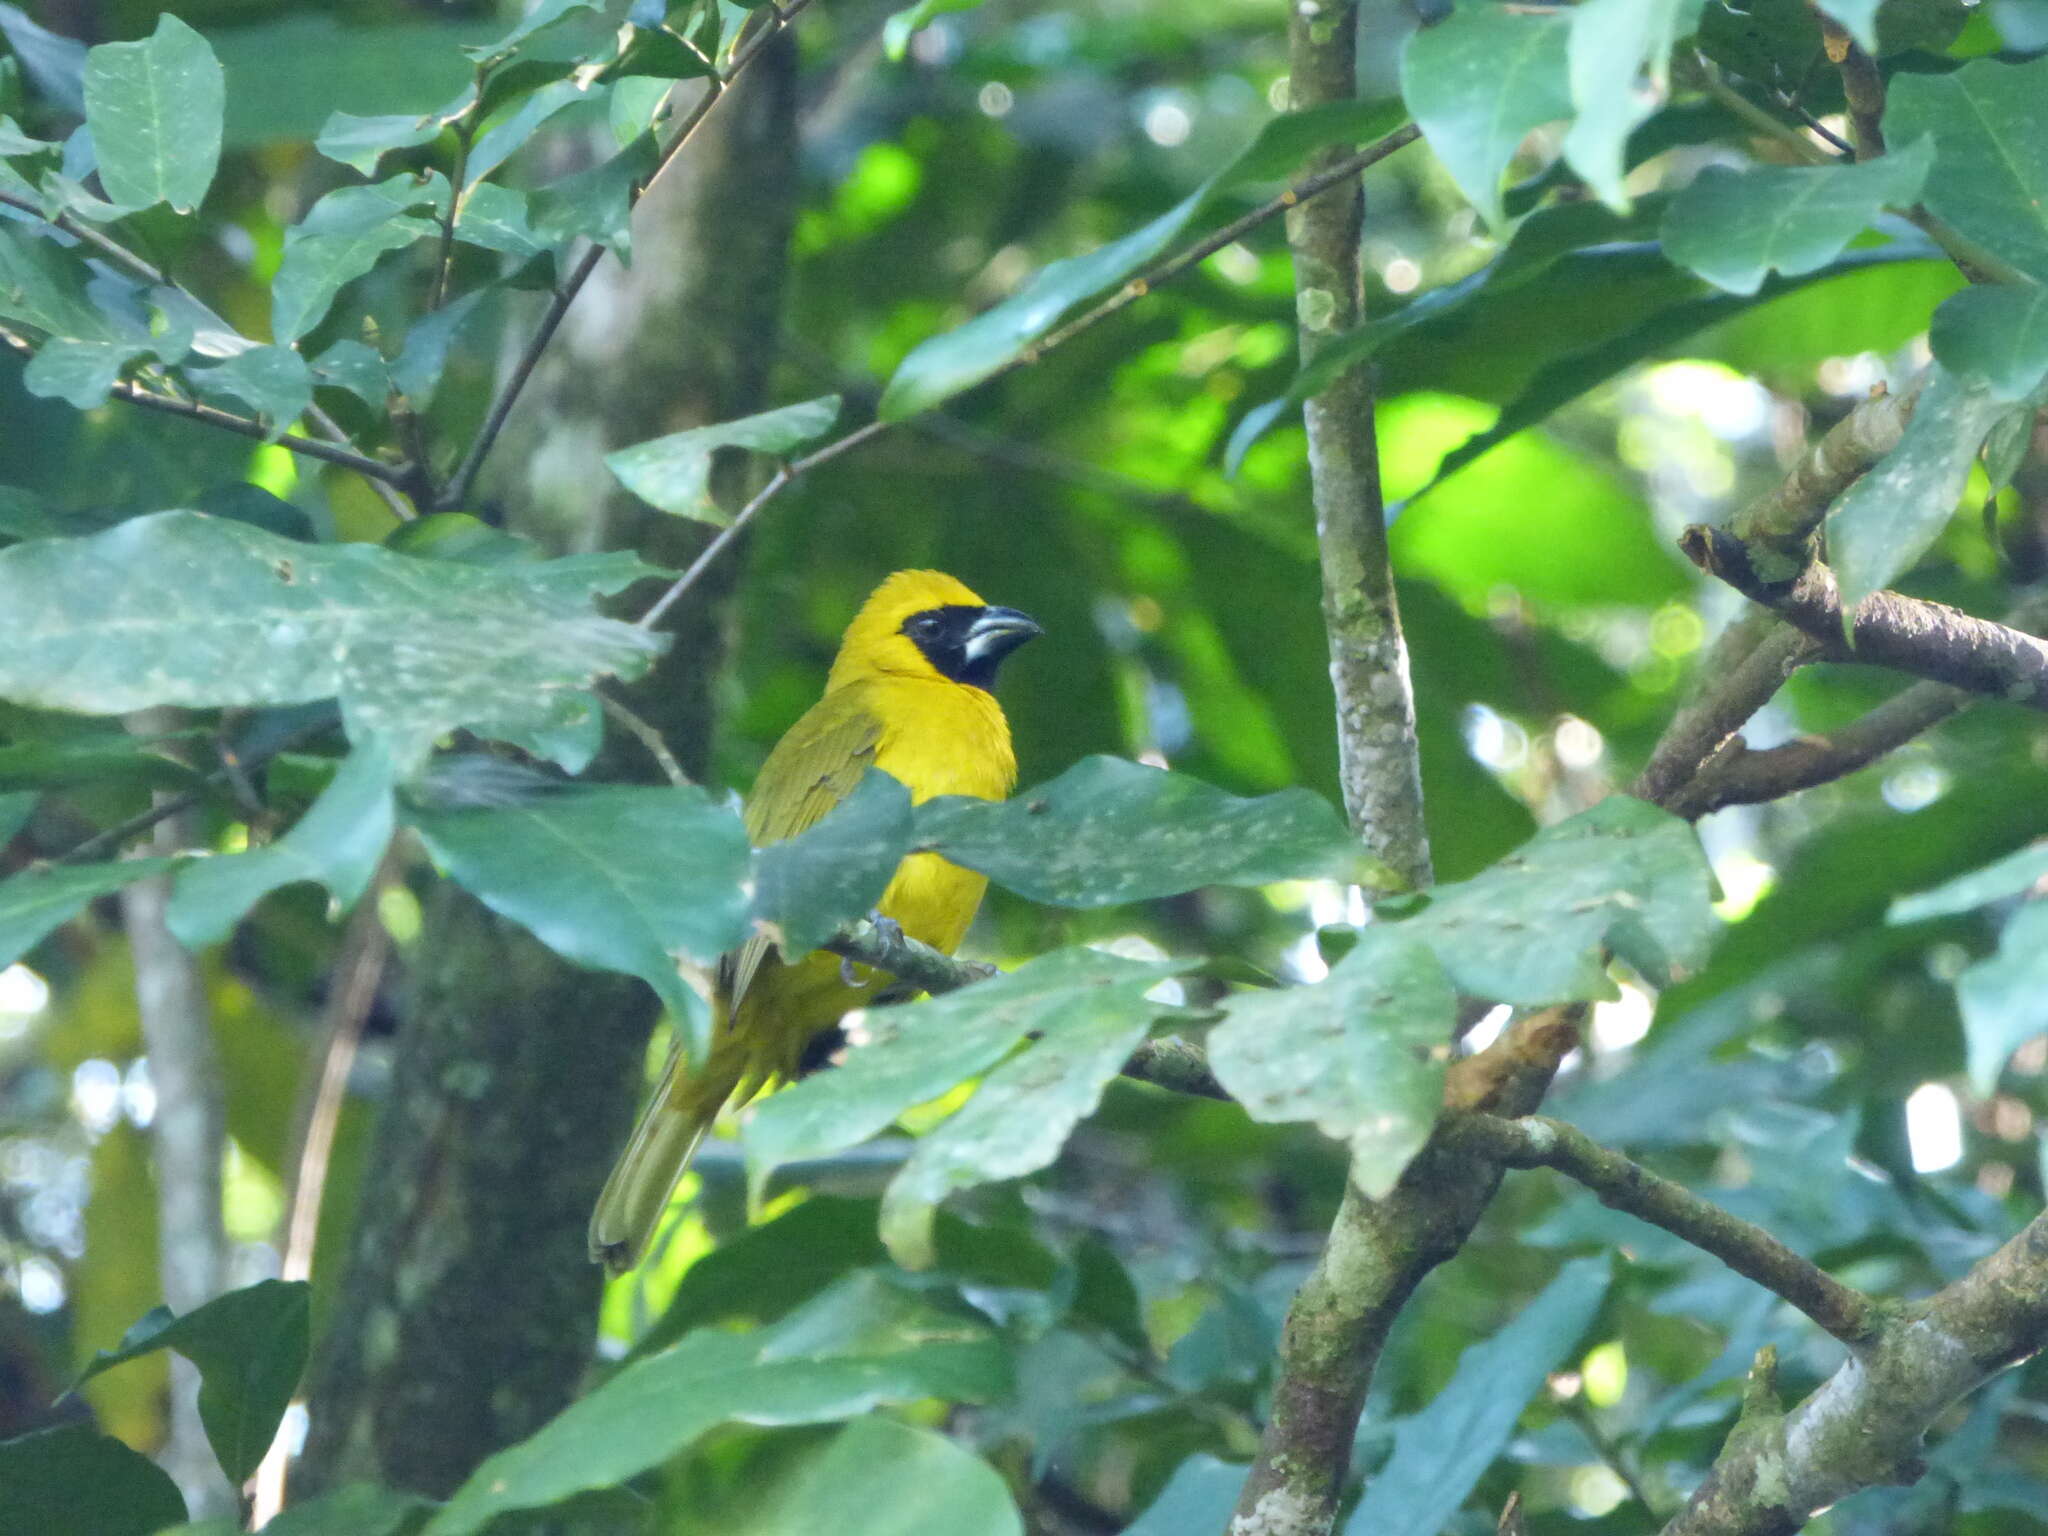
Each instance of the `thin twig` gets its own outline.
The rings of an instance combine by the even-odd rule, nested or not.
[[[1766,1231],[1598,1143],[1573,1126],[1548,1118],[1503,1119],[1489,1114],[1458,1117],[1450,1134],[1493,1160],[1512,1168],[1548,1167],[1586,1186],[1606,1205],[1623,1211],[1677,1236],[1781,1297],[1834,1337],[1855,1348],[1868,1341],[1880,1325],[1880,1310],[1868,1296],[1839,1282]]]
[[[605,246],[593,246],[581,256],[565,281],[554,292],[548,306],[491,407],[480,430],[437,504],[443,511],[464,506],[482,466],[565,316],[607,252]],[[789,0],[777,10],[760,12],[766,19],[737,49],[725,73],[709,77],[704,91],[659,151],[655,166],[634,196],[636,207],[747,66],[814,0]]]
[[[600,692],[598,697],[605,714],[637,739],[653,759],[671,784],[678,787],[688,786],[691,781],[654,727],[619,700]]]
[[[465,117],[455,122],[456,148],[450,181],[450,194],[446,213],[442,220],[434,268],[435,278],[430,311],[437,311],[444,306],[453,262],[456,223],[462,199],[468,159],[473,139],[474,125]]]
[[[1840,72],[1855,142],[1855,157],[1863,162],[1883,155],[1887,150],[1881,127],[1885,104],[1884,84],[1875,61],[1855,41],[1847,29],[1826,12],[1814,8],[1821,29],[1824,51]]]
[[[78,220],[66,211],[51,215],[33,200],[12,192],[0,191],[0,203],[16,208],[48,223],[88,245],[133,276],[153,285],[165,284],[166,280],[162,271],[142,257],[89,224]]]

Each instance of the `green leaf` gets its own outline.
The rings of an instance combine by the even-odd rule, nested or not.
[[[582,236],[615,252],[623,263],[631,260],[631,216],[636,190],[652,173],[660,158],[655,136],[646,133],[600,165],[566,176],[535,191],[530,200],[532,230],[542,244],[554,246]]]
[[[549,245],[534,232],[530,220],[526,193],[492,181],[475,185],[460,203],[454,235],[460,241],[525,260],[549,250]]]
[[[1145,1000],[1145,993],[1176,966],[1152,966],[1150,976],[1078,989],[1060,1007],[1042,1012],[1030,1047],[990,1070],[965,1105],[918,1141],[909,1159],[889,1185],[882,1201],[880,1231],[893,1258],[907,1269],[926,1269],[934,1259],[933,1224],[937,1204],[950,1192],[982,1183],[1023,1176],[1051,1164],[1075,1126],[1096,1108],[1105,1089],[1167,1006]],[[979,993],[993,981],[962,990],[964,994]],[[929,1022],[906,1027],[929,1031]]]
[[[1728,292],[1754,294],[1772,271],[1795,277],[1825,267],[1888,206],[1911,206],[1918,198],[1933,158],[1932,141],[1924,137],[1874,160],[1850,165],[1739,170],[1711,165],[1671,202],[1664,224],[1663,243],[1667,256]]]
[[[1271,1122],[1312,1121],[1325,1134],[1350,1143],[1352,1176],[1373,1199],[1385,1194],[1427,1138],[1442,1105],[1442,1090],[1456,1018],[1456,996],[1436,956],[1401,925],[1371,925],[1324,980],[1311,985],[1237,994],[1225,1003],[1226,1019],[1209,1034],[1209,1059],[1218,1078],[1254,1119]]]
[[[1899,444],[1833,504],[1826,521],[1829,558],[1839,582],[1845,621],[1856,604],[1913,565],[1946,525],[1963,492],[1978,451],[1995,424],[2013,407],[1997,399],[1985,385],[1956,378],[1938,364],[1930,364],[1930,374]]]
[[[575,80],[557,80],[530,93],[510,112],[477,138],[465,163],[463,191],[480,182],[508,158],[547,120],[576,103],[589,99],[589,92]]]
[[[30,79],[51,102],[73,116],[82,116],[86,110],[81,79],[87,50],[81,43],[40,27],[25,11],[11,4],[0,4],[0,34]]]
[[[2048,285],[1974,286],[1950,297],[1935,311],[1928,335],[1934,356],[1947,370],[1966,382],[1982,382],[1997,401],[2021,401],[2040,387],[2048,370]]]
[[[181,943],[194,950],[221,941],[260,898],[285,885],[309,880],[327,886],[339,908],[350,908],[365,892],[394,830],[393,769],[389,759],[374,744],[358,748],[339,767],[325,790],[290,830],[270,846],[191,862],[176,877],[167,914],[168,928]]]
[[[1602,951],[1609,947],[1657,987],[1702,964],[1718,927],[1711,905],[1711,875],[1692,828],[1679,819],[1627,795],[1612,795],[1589,810],[1544,829],[1520,850],[1469,881],[1435,888],[1425,909],[1395,930],[1429,944],[1461,991],[1502,1002],[1533,1005],[1613,996]]]
[[[270,1536],[402,1536],[419,1525],[432,1505],[423,1498],[393,1489],[363,1484],[350,1484],[306,1500],[296,1499],[262,1528]]]
[[[296,423],[311,404],[314,384],[312,372],[301,355],[288,347],[255,345],[207,369],[190,371],[191,381],[205,393],[230,396],[246,405],[268,422],[267,440],[274,442]]]
[[[933,1099],[998,1061],[1029,1033],[1052,1034],[1070,1019],[1092,1029],[1114,1009],[1147,1021],[1161,1010],[1143,995],[1182,967],[1169,963],[1143,963],[1088,949],[1067,949],[1038,957],[1016,970],[961,990],[908,1005],[871,1011],[865,1025],[870,1042],[850,1052],[837,1070],[813,1075],[760,1102],[748,1122],[744,1137],[751,1177],[759,1184],[779,1164],[826,1155],[863,1142],[909,1108]]]
[[[492,67],[518,50],[518,46],[537,34],[556,25],[575,12],[601,9],[597,0],[538,0],[512,29],[492,42],[464,47],[461,52],[482,64]]]
[[[1526,1404],[1551,1374],[1569,1361],[1600,1310],[1612,1280],[1612,1261],[1606,1255],[1569,1261],[1536,1299],[1491,1338],[1464,1351],[1450,1382],[1426,1408],[1396,1423],[1394,1449],[1344,1528],[1346,1536],[1395,1531],[1422,1532],[1447,1528],[1486,1471],[1504,1451]]]
[[[1023,1536],[1024,1527],[1001,1476],[990,1465],[941,1434],[872,1415],[852,1422],[786,1469],[743,1509],[737,1523],[722,1526],[723,1536],[784,1536],[797,1532],[830,1532],[834,1536]]]
[[[522,1443],[488,1458],[427,1525],[425,1536],[470,1536],[504,1513],[552,1506],[585,1490],[614,1486],[670,1459],[712,1429],[733,1420],[762,1425],[824,1423],[859,1418],[881,1407],[927,1399],[988,1401],[1008,1391],[1008,1363],[1002,1348],[983,1323],[934,1306],[870,1271],[856,1274],[772,1327],[741,1335],[715,1330],[698,1330],[670,1349],[630,1364]]]
[[[804,954],[874,909],[912,841],[913,825],[909,792],[896,780],[880,770],[870,770],[853,791],[814,825],[795,837],[764,847],[755,855],[753,916],[776,927],[784,954]]]
[[[1931,134],[1935,144],[1935,164],[1925,189],[1924,204],[1966,238],[2048,283],[2048,56],[2017,65],[1979,58],[1950,74],[1901,73],[1890,82],[1883,127],[1889,141],[1903,143]]]
[[[1247,1464],[1226,1462],[1199,1451],[1179,1464],[1153,1503],[1126,1530],[1123,1536],[1183,1536],[1190,1531],[1227,1530],[1249,1470]]]
[[[604,461],[620,484],[659,510],[722,526],[731,520],[711,501],[709,483],[715,451],[731,448],[780,455],[827,432],[837,419],[841,403],[837,394],[705,427],[690,429],[614,451]]]
[[[56,336],[113,341],[126,340],[128,333],[105,315],[87,294],[88,270],[76,256],[11,219],[0,219],[0,318],[23,322]]]
[[[83,1424],[69,1424],[0,1441],[0,1536],[52,1536],[66,1531],[101,1536],[146,1536],[185,1520],[188,1513],[174,1481],[150,1460],[113,1437],[99,1434]]]
[[[2048,873],[2048,842],[2024,847],[1994,862],[1928,890],[1894,900],[1886,914],[1886,923],[1901,924],[1952,916],[2031,891]]]
[[[565,787],[519,804],[477,809],[412,808],[407,815],[444,873],[577,964],[635,975],[647,981],[681,1020],[699,1012],[677,972],[673,951],[707,964],[746,936],[749,846],[738,817],[696,787]]]
[[[1631,202],[1623,185],[1627,136],[1661,104],[1668,93],[1668,59],[1676,42],[1696,29],[1704,0],[1585,0],[1573,9],[1568,49],[1570,94],[1578,113],[1563,142],[1564,157],[1608,206],[1625,210]]]
[[[1311,790],[1289,789],[1253,799],[1240,798],[1184,775],[1098,754],[1084,759],[1059,777],[1000,803],[948,796],[926,802],[916,812],[918,847],[933,849],[1034,901],[1084,908],[1157,898],[1216,884],[1256,885],[1289,879],[1320,877],[1385,886],[1388,881],[1337,812]]]
[[[90,901],[113,892],[132,881],[172,868],[174,860],[150,859],[26,869],[0,882],[0,969],[22,958],[44,937],[76,915]]]
[[[422,114],[406,113],[360,117],[343,111],[334,111],[315,139],[315,148],[322,154],[365,175],[374,175],[383,155],[392,150],[415,147],[431,142],[452,122],[466,114],[477,102],[477,90],[473,82],[451,101],[436,110]]]
[[[1843,26],[1863,49],[1874,56],[1878,53],[1877,14],[1884,0],[1815,0],[1820,10]]]
[[[312,368],[317,383],[345,389],[374,410],[382,410],[391,388],[391,383],[387,366],[381,355],[364,343],[349,337],[334,342],[313,361]]]
[[[222,1295],[179,1318],[160,1306],[132,1325],[116,1350],[98,1352],[79,1378],[79,1385],[106,1370],[162,1348],[173,1348],[191,1361],[200,1371],[199,1411],[208,1440],[230,1483],[238,1485],[251,1476],[267,1451],[304,1368],[310,1342],[309,1287],[305,1282],[267,1280]]]
[[[1492,5],[1467,5],[1410,37],[1401,60],[1402,94],[1420,130],[1458,187],[1494,229],[1504,225],[1501,178],[1531,130],[1572,114],[1567,68],[1568,12],[1530,13]]]
[[[2023,904],[2005,926],[1996,955],[1971,964],[1957,977],[1956,992],[1962,1018],[1971,1084],[1980,1096],[1989,1097],[2013,1052],[2024,1042],[2048,1031],[2048,901],[2033,900]]]
[[[206,39],[171,13],[162,12],[153,36],[141,42],[104,44],[88,51],[83,74],[85,109],[102,183],[113,202],[145,206],[165,201],[182,214],[195,210],[211,184],[220,154],[225,90],[223,71]]]
[[[911,39],[940,15],[980,9],[983,0],[917,0],[916,4],[893,13],[885,20],[882,37],[885,56],[893,62],[900,62],[906,57]]]
[[[385,253],[407,247],[437,230],[430,220],[389,212],[367,227],[352,227],[329,233],[294,232],[287,240],[284,256],[272,286],[272,333],[283,343],[294,342],[320,324],[343,286],[370,271]]]
[[[40,798],[40,791],[16,791],[0,793],[0,850],[4,848],[19,832],[32,814]]]
[[[1218,197],[1247,185],[1278,179],[1295,171],[1313,150],[1335,143],[1358,142],[1394,131],[1404,119],[1398,103],[1347,102],[1286,114],[1269,121],[1245,151],[1169,211],[1127,236],[1083,255],[1056,261],[1039,272],[1015,295],[959,327],[920,343],[903,361],[887,385],[878,409],[881,419],[895,422],[928,410],[1008,366],[1080,304],[1120,284],[1152,262]]]
[[[127,366],[154,351],[147,339],[108,341],[54,337],[44,342],[22,372],[23,384],[32,395],[62,400],[80,410],[88,410],[105,403]]]
[[[0,650],[0,697],[54,709],[112,715],[163,703],[197,707],[303,703],[338,697],[352,741],[380,740],[403,776],[419,763],[436,737],[460,726],[507,741],[562,728],[594,714],[585,690],[596,675],[637,676],[662,642],[633,626],[601,618],[591,609],[590,594],[616,590],[650,571],[630,554],[582,556],[530,565],[483,566],[410,558],[370,545],[308,545],[194,512],[171,512],[136,518],[89,538],[27,542],[0,551],[0,610],[10,615],[10,643]]]
[[[488,290],[478,289],[412,322],[397,358],[389,366],[392,386],[405,395],[417,411],[424,408],[433,399],[457,335],[478,309]]]

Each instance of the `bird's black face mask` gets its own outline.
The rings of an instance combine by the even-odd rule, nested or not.
[[[1009,607],[951,604],[914,613],[901,625],[901,632],[911,640],[939,673],[948,679],[986,690],[992,687],[999,664],[1010,652],[1044,631],[1030,616]]]

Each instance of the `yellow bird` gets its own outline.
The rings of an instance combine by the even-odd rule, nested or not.
[[[902,571],[889,576],[869,598],[843,636],[822,697],[781,739],[762,767],[744,814],[750,840],[760,847],[799,834],[850,793],[870,766],[906,785],[914,803],[945,794],[1001,800],[1015,786],[1016,766],[1006,717],[990,691],[1001,660],[1042,630],[1027,614],[988,604],[956,579],[934,571]],[[791,960],[758,935],[719,961],[715,980],[712,1046],[706,1061],[686,1071],[676,1051],[601,1195],[588,1234],[591,1257],[616,1272],[635,1265],[704,1134],[726,1103],[745,1103],[773,1081],[795,1077],[808,1044],[849,1010],[871,1000],[876,973],[821,950]],[[903,859],[876,907],[911,937],[950,954],[964,937],[984,894],[986,878],[927,852]]]

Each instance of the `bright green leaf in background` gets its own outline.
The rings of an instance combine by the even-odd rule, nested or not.
[[[554,1505],[582,1491],[615,1485],[668,1460],[719,1424],[735,1420],[764,1425],[819,1423],[858,1418],[884,1406],[932,1398],[983,1403],[1008,1392],[1007,1356],[984,1322],[933,1306],[872,1271],[856,1273],[771,1327],[741,1336],[710,1328],[692,1333],[667,1351],[637,1361],[556,1417],[528,1440],[488,1458],[428,1524],[425,1536],[471,1536],[502,1514]]]
[[[2040,387],[2048,370],[2048,285],[1975,286],[1948,298],[1934,314],[1928,337],[1936,360],[1961,380],[1984,383],[1996,401],[2020,401]]]
[[[0,968],[16,962],[44,937],[78,914],[89,901],[111,893],[134,880],[172,868],[172,860],[148,859],[27,869],[0,882]]]
[[[119,1440],[77,1423],[0,1440],[0,1536],[51,1536],[58,1532],[90,1532],[92,1536],[148,1536],[185,1519],[187,1511],[174,1481],[154,1463]]]
[[[103,184],[113,202],[140,206],[166,202],[183,214],[195,210],[211,185],[220,154],[225,91],[223,71],[205,39],[175,16],[165,11],[149,40],[104,44],[87,53],[84,70],[85,109]]]
[[[1499,5],[1462,5],[1437,24],[1420,30],[1410,39],[1402,56],[1402,92],[1418,127],[1459,188],[1495,230],[1503,224],[1501,178],[1525,139],[1536,127],[1571,116],[1572,105],[1566,64],[1570,13],[1519,11]]]
[[[197,949],[222,940],[252,905],[269,892],[296,881],[315,881],[327,887],[341,908],[352,906],[366,890],[395,828],[392,763],[372,744],[351,752],[313,805],[277,841],[265,847],[196,861],[183,868],[175,881],[167,913],[169,930],[187,947]]]
[[[840,397],[828,396],[715,425],[687,430],[611,452],[604,461],[621,484],[651,505],[663,511],[722,526],[731,520],[710,499],[710,478],[714,453],[726,447],[773,455],[782,454],[827,432],[839,415]]]
[[[1907,143],[1929,134],[1935,143],[1935,164],[1924,193],[1927,207],[1972,241],[2043,282],[2048,282],[2048,56],[2017,65],[1979,58],[1948,74],[1901,73],[1890,83],[1883,129],[1890,142]]]
[[[701,1012],[678,975],[672,951],[709,963],[746,934],[748,843],[738,818],[697,787],[573,787],[539,792],[518,805],[444,810],[416,804],[407,816],[444,872],[501,914],[526,927],[557,952],[580,964],[639,976],[655,989],[680,1021]]]
[[[2048,901],[2034,900],[2023,904],[2005,926],[1997,954],[1969,965],[1956,980],[1956,994],[1962,1016],[1971,1083],[1978,1094],[1989,1097],[2013,1052],[2024,1042],[2048,1031]]]
[[[1570,93],[1577,115],[1563,142],[1564,157],[1607,205],[1624,210],[1630,202],[1623,183],[1627,136],[1663,101],[1668,85],[1668,62],[1674,44],[1695,29],[1705,0],[1585,0],[1573,10],[1568,48]]]
[[[238,1485],[252,1475],[269,1447],[304,1368],[310,1342],[309,1285],[299,1281],[267,1280],[224,1294],[179,1318],[161,1306],[134,1323],[115,1350],[99,1352],[80,1378],[80,1384],[106,1370],[161,1348],[176,1349],[200,1371],[199,1412],[209,1443],[231,1483]]]
[[[1610,948],[1657,987],[1703,963],[1718,926],[1711,907],[1711,875],[1692,829],[1679,819],[1628,796],[1611,795],[1587,811],[1545,828],[1523,848],[1471,880],[1434,889],[1424,910],[1395,930],[1429,944],[1460,989],[1477,997],[1530,1005],[1613,996],[1602,949]]]
[[[1057,778],[995,804],[957,796],[927,801],[915,813],[918,842],[1032,900],[1073,907],[1098,907],[1171,895],[1213,884],[1257,885],[1287,879],[1320,877],[1385,886],[1387,882],[1333,807],[1312,792],[1293,788],[1247,801],[1187,776],[1104,755],[1083,759]]]
[[[1383,1532],[1419,1532],[1445,1530],[1489,1466],[1503,1452],[1527,1401],[1540,1389],[1551,1372],[1563,1368],[1602,1306],[1612,1279],[1612,1259],[1605,1257],[1573,1259],[1513,1321],[1463,1354],[1452,1380],[1426,1408],[1396,1424],[1394,1455],[1367,1486],[1365,1495],[1345,1527],[1346,1536],[1376,1536]]]
[[[1830,262],[1887,207],[1909,206],[1917,200],[1933,159],[1932,141],[1923,138],[1870,162],[1826,167],[1758,168],[1741,171],[1710,165],[1670,204],[1663,226],[1663,246],[1670,258],[1725,290],[1740,294],[1754,294],[1773,270],[1789,277],[1814,271]]]
[[[1019,292],[963,325],[921,343],[903,361],[889,381],[878,410],[883,420],[899,421],[932,408],[1007,367],[1076,307],[1125,281],[1159,257],[1213,200],[1235,190],[1293,175],[1312,151],[1334,143],[1356,143],[1392,132],[1405,118],[1399,103],[1345,103],[1286,114],[1269,121],[1243,152],[1169,211],[1130,234],[1086,254],[1053,262],[1031,278]]]
[[[1899,444],[1845,493],[1830,510],[1826,524],[1830,562],[1839,580],[1845,620],[1855,604],[1912,566],[1945,527],[1965,487],[1979,448],[2002,416],[2017,408],[1996,398],[1986,385],[1957,378],[1935,363]]]
[[[1238,994],[1224,1003],[1226,1017],[1209,1035],[1210,1061],[1218,1078],[1253,1118],[1265,1121],[1313,1121],[1322,1132],[1351,1145],[1351,1175],[1369,1197],[1384,1196],[1428,1136],[1442,1104],[1442,1087],[1456,1022],[1456,997],[1437,957],[1398,925],[1374,925],[1361,930],[1358,942],[1324,980],[1312,985]]]
[[[402,773],[416,766],[436,736],[464,724],[487,736],[546,745],[580,723],[595,727],[595,708],[584,691],[597,675],[637,675],[660,642],[636,627],[597,616],[589,595],[618,589],[649,570],[629,554],[586,556],[524,566],[480,566],[409,558],[369,545],[308,545],[193,512],[170,512],[137,518],[90,538],[26,542],[0,552],[0,610],[10,614],[10,644],[0,655],[0,697],[53,709],[112,715],[163,703],[201,706],[300,703],[338,696],[352,739],[380,741]]]

